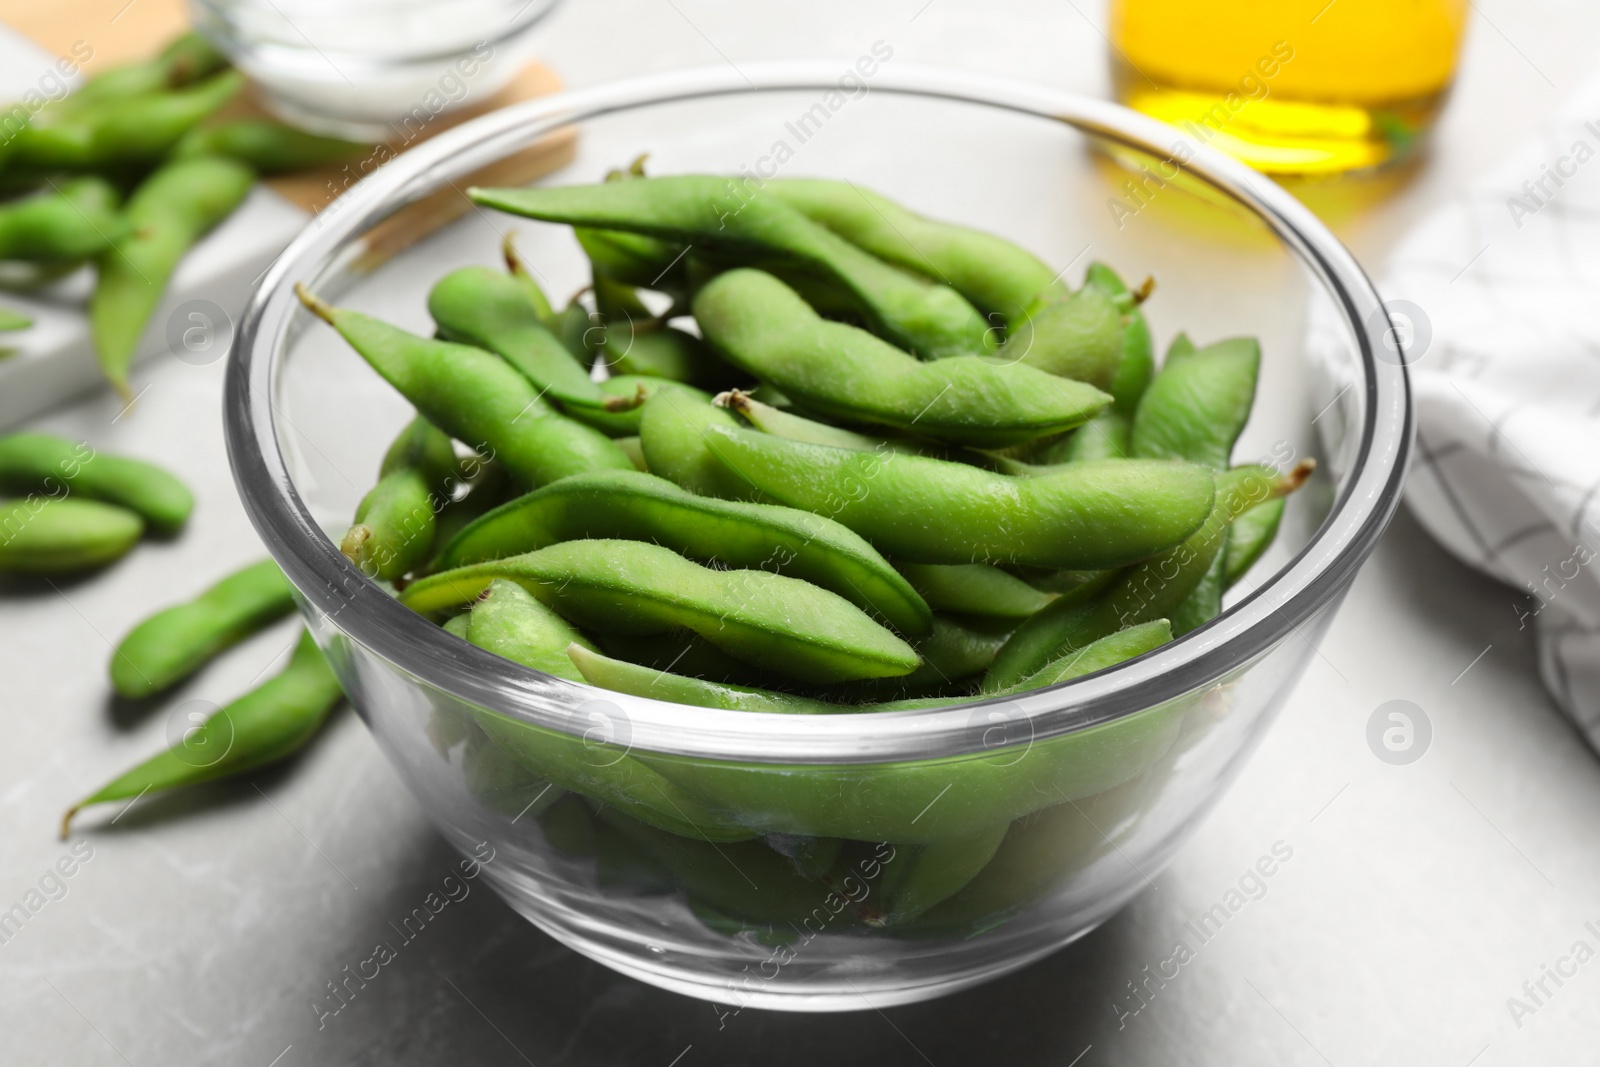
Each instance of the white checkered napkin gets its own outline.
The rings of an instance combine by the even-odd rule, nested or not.
[[[1588,83],[1555,121],[1480,184],[1438,208],[1402,242],[1378,286],[1415,346],[1407,356],[1417,405],[1418,442],[1406,498],[1415,515],[1455,556],[1513,586],[1505,610],[1536,630],[1543,682],[1596,748],[1600,748],[1600,78]]]

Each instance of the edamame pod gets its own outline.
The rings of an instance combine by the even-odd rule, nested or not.
[[[1211,473],[1196,466],[1169,461],[1115,460],[1074,464],[1046,477],[1018,479],[961,464],[899,453],[867,453],[794,442],[750,430],[712,426],[705,430],[706,445],[716,458],[758,490],[787,505],[828,515],[860,534],[889,557],[914,562],[952,564],[980,561],[1024,564],[1061,569],[1099,569],[1132,563],[1176,544],[1199,528],[1210,512],[1214,490]]]
[[[343,692],[309,632],[303,632],[284,670],[260,686],[218,710],[168,750],[136,766],[69,808],[62,818],[61,835],[66,838],[74,814],[85,806],[141,796],[145,793],[216,780],[280,760],[299,750],[318,732]]]
[[[497,750],[526,769],[548,781],[609,803],[648,823],[684,835],[716,841],[743,840],[753,834],[704,805],[687,792],[627,755],[627,738],[614,736],[617,718],[608,708],[579,705],[576,713],[592,715],[581,739],[545,730],[483,710],[475,714],[476,723]],[[578,681],[583,679],[564,652],[566,647],[588,648],[588,641],[566,621],[514,582],[496,579],[466,614],[465,640],[533,669]]]
[[[574,681],[585,680],[566,653],[568,648],[578,648],[597,654],[589,640],[559,615],[513,581],[496,578],[480,595],[469,613],[466,640],[501,656],[537,670]]]
[[[200,237],[228,216],[246,197],[255,179],[252,170],[237,162],[212,158],[194,158],[167,163],[144,180],[130,198],[125,211],[130,230],[98,259],[99,276],[89,307],[91,336],[101,367],[114,388],[131,400],[127,379],[129,367],[147,323],[156,308],[179,260]]]
[[[570,474],[599,469],[633,469],[628,457],[601,433],[561,416],[541,400],[534,385],[501,358],[476,347],[421,338],[360,312],[332,307],[299,286],[295,288],[303,304],[329,324],[432,424],[483,453],[489,454],[526,485],[534,488]]]
[[[427,562],[435,543],[438,517],[460,468],[450,438],[420,416],[407,425],[389,449],[380,468],[380,481],[359,503],[352,526],[341,543],[341,552],[367,576],[391,582]]]
[[[1016,322],[995,357],[999,362],[1024,364],[1057,376],[1084,382],[1104,391],[1112,387],[1122,350],[1122,318],[1114,299],[1093,286],[1086,286],[1075,293],[1065,294],[1036,307],[1026,318]]]
[[[1260,349],[1255,339],[1239,338],[1215,343],[1167,365],[1155,377],[1140,401],[1133,425],[1132,437],[1133,455],[1148,458],[1180,458],[1219,469],[1226,467],[1235,444],[1247,421],[1254,398],[1260,361]]]
[[[897,848],[894,862],[886,866],[881,888],[887,904],[880,924],[892,926],[909,922],[958,892],[976,877],[994,855],[1009,830],[1009,822],[976,833],[928,843]]]
[[[26,315],[8,308],[0,308],[0,332],[9,332],[27,329],[33,325],[33,320]]]
[[[801,213],[878,258],[952,287],[981,310],[1017,320],[1038,295],[1057,284],[1055,272],[1036,256],[1008,240],[986,232],[921,216],[887,197],[850,182],[819,179],[778,179],[764,184],[766,190]]]
[[[1261,557],[1274,540],[1283,516],[1286,501],[1280,499],[1267,502],[1245,512],[1232,524],[1226,546],[1223,575],[1224,587],[1231,586],[1240,580]]]
[[[729,567],[765,569],[807,580],[883,617],[905,634],[926,634],[931,621],[928,607],[900,574],[857,534],[819,515],[780,506],[737,502],[694,495],[659,477],[632,471],[608,471],[568,477],[493,510],[457,535],[440,553],[438,567],[448,569],[533,551],[559,542],[590,538],[618,538],[653,542],[688,556]]]
[[[1148,325],[1139,306],[1153,288],[1153,281],[1147,280],[1137,293],[1131,291],[1117,274],[1104,263],[1091,263],[1086,272],[1085,286],[1099,289],[1117,301],[1122,311],[1122,336],[1118,364],[1108,391],[1113,395],[1115,409],[1130,419],[1154,373],[1153,343]]]
[[[1128,457],[1132,455],[1132,419],[1114,407],[1102,412],[1066,439],[1045,449],[1036,459],[1041,464],[1069,463]]]
[[[145,526],[139,515],[120,506],[72,497],[53,498],[34,495],[21,500],[0,502],[0,571],[40,574],[70,573],[105,565],[125,555],[139,539]]]
[[[60,100],[47,105],[44,110],[54,117],[119,100],[124,100],[191,84],[226,68],[228,59],[200,34],[190,31],[172,40],[154,59],[116,66],[90,77],[79,89]]]
[[[355,161],[372,150],[372,145],[313,134],[269,119],[235,119],[212,126],[193,129],[180,140],[173,150],[173,158],[204,156],[229,158],[247,165],[260,174],[277,174]]]
[[[118,209],[121,198],[115,187],[101,177],[87,176],[54,183],[45,191],[0,207],[0,260],[15,260],[54,265],[76,264],[101,252],[126,233],[128,226]]]
[[[738,413],[753,426],[765,433],[793,440],[859,451],[890,450],[923,455],[922,447],[908,440],[871,436],[809,419],[761,402],[742,390],[732,390],[713,397],[713,404]]]
[[[194,86],[135,97],[110,99],[68,111],[49,124],[30,123],[17,132],[12,160],[15,165],[45,170],[83,170],[152,163],[163,158],[188,131],[235,96],[244,83],[244,76],[234,71],[224,71]]]
[[[579,186],[468,190],[469,197],[483,205],[547,221],[634,232],[695,245],[696,249],[724,253],[738,259],[778,259],[844,288],[880,333],[927,359],[991,351],[996,345],[982,316],[955,291],[906,274],[864,252],[748,182],[710,176],[674,176]]]
[[[672,326],[660,326],[653,323],[625,322],[606,324],[600,353],[609,369],[619,374],[660,378],[684,383],[701,388],[722,388],[742,376],[713,353],[701,339]]]
[[[589,684],[613,691],[683,704],[732,710],[782,714],[831,714],[865,710],[860,707],[828,702],[804,696],[715,681],[660,669],[610,657],[574,643],[566,652],[571,664]]]
[[[737,429],[740,423],[731,413],[712,404],[710,396],[697,390],[680,389],[660,391],[641,408],[639,432],[641,450],[650,471],[695,494],[737,500],[767,500],[741,473],[728,468],[710,450],[705,436],[714,427]]]
[[[933,610],[1008,618],[1025,618],[1047,606],[1055,597],[998,568],[985,564],[942,565],[899,562],[896,567]]]
[[[19,494],[34,492],[54,493],[59,486],[67,493],[120,505],[138,513],[156,530],[168,534],[182,526],[193,510],[193,494],[173,475],[150,463],[96,451],[86,443],[39,433],[20,433],[0,438],[0,493]]]
[[[968,355],[924,363],[859,328],[822,319],[794,290],[762,270],[736,269],[718,276],[699,291],[693,301],[694,314],[708,343],[730,362],[816,410],[850,420],[872,422],[954,443],[985,447],[1001,447],[1072,429],[1110,403],[1110,397],[1089,385],[1064,379],[1024,364],[1003,364]]]
[[[1168,618],[1202,580],[1222,548],[1228,525],[1239,515],[1262,502],[1295,491],[1309,475],[1313,465],[1308,461],[1285,475],[1260,467],[1242,467],[1216,474],[1215,504],[1203,525],[1184,542],[1124,571],[1093,599],[1064,598],[1025,621],[1002,648],[983,681],[984,692],[1001,691],[1061,657],[1128,626],[1158,618]]]
[[[546,326],[523,285],[509,275],[482,267],[466,267],[451,272],[435,283],[428,295],[428,311],[448,339],[473,345],[501,356],[544,393],[560,402],[595,407],[604,406],[606,398],[585,369]]]
[[[123,697],[142,698],[164,690],[189,676],[217,654],[294,610],[293,588],[277,565],[271,559],[252,564],[222,579],[193,600],[164,609],[135,626],[118,645],[109,664],[113,688]]]
[[[597,539],[559,543],[530,553],[442,572],[414,582],[399,594],[402,603],[424,614],[469,602],[495,578],[510,578],[578,624],[625,633],[657,633],[676,628],[690,629],[737,658],[805,681],[826,682],[906,674],[920,662],[913,649],[840,596],[795,578],[754,570],[713,571],[664,548],[643,542]]]

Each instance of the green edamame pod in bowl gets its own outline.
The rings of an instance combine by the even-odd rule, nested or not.
[[[275,562],[263,559],[224,578],[192,600],[164,609],[141,622],[118,644],[110,664],[110,678],[116,691],[127,698],[144,698],[161,691],[188,677],[220,652],[294,610],[293,589]]]
[[[632,462],[601,433],[563,417],[541,399],[537,387],[500,357],[475,347],[421,338],[360,312],[330,307],[301,287],[297,290],[304,305],[337,329],[347,342],[435,426],[482,452],[491,454],[525,484],[536,487],[567,475],[595,469],[632,469]]]
[[[141,515],[154,530],[169,534],[182,526],[193,510],[194,500],[190,490],[172,474],[153,464],[98,451],[86,443],[39,433],[21,433],[0,437],[0,493],[15,494],[64,492],[123,506]]]
[[[435,546],[438,516],[445,505],[460,467],[450,438],[420,416],[409,423],[389,449],[380,468],[380,482],[359,502],[353,524],[341,542],[341,552],[368,576],[390,582],[412,571],[429,559]]]
[[[854,532],[821,516],[785,507],[729,501],[692,494],[661,478],[639,472],[606,472],[571,476],[501,506],[462,530],[440,553],[438,568],[447,569],[528,552],[560,542],[588,538],[625,538],[657,543],[688,556],[729,566],[766,568],[810,581],[884,617],[901,632],[917,635],[927,632],[929,609],[908,582]]]
[[[923,363],[863,330],[822,319],[792,289],[765,272],[740,268],[718,276],[699,291],[692,307],[710,345],[731,362],[816,410],[854,421],[878,423],[954,443],[985,447],[1001,447],[1076,428],[1108,404],[1111,398],[1091,386],[1057,377],[1024,364],[990,361],[969,355]]]
[[[717,177],[685,175],[580,186],[516,189],[468,189],[468,195],[478,204],[529,217],[587,227],[630,231],[692,244],[740,259],[781,259],[842,287],[885,335],[928,359],[991,351],[996,346],[983,317],[954,290],[910,276],[878,260],[748,182]]]

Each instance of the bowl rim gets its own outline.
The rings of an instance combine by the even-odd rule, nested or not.
[[[338,633],[427,687],[535,726],[642,751],[692,758],[788,764],[881,763],[982,754],[992,750],[995,724],[1003,723],[1000,745],[1021,744],[1114,722],[1208,685],[1296,634],[1339,598],[1375,545],[1398,505],[1415,427],[1405,361],[1378,357],[1391,326],[1382,300],[1353,255],[1313,214],[1273,181],[1170,126],[1108,101],[1023,82],[910,64],[876,72],[870,91],[991,107],[1073,126],[1085,134],[1162,158],[1168,157],[1260,218],[1326,288],[1356,346],[1363,417],[1348,477],[1321,526],[1293,559],[1212,623],[1142,657],[1095,674],[1035,692],[918,711],[799,716],[708,709],[617,693],[546,675],[467,644],[405,608],[344,558],[294,488],[278,439],[274,373],[303,312],[291,290],[296,281],[312,286],[349,260],[361,234],[406,203],[569,124],[620,111],[707,98],[839,88],[838,61],[782,61],[652,75],[529,101],[481,116],[405,152],[354,185],[312,220],[261,277],[241,318],[223,389],[225,437],[236,486],[252,524],[301,596],[324,648]]]

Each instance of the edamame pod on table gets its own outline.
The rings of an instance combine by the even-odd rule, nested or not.
[[[53,122],[31,123],[16,133],[12,164],[42,170],[81,170],[148,164],[161,160],[187,132],[234,97],[244,84],[244,76],[227,70],[190,87],[82,105],[57,116]]]
[[[341,552],[367,576],[391,582],[426,563],[435,545],[438,516],[449,497],[460,468],[450,437],[419,416],[407,425],[384,456],[377,485],[363,497],[354,515],[354,523],[341,542]]]
[[[438,568],[448,569],[533,551],[560,542],[591,538],[617,538],[654,542],[684,555],[730,567],[767,569],[811,582],[885,618],[904,634],[926,634],[930,621],[929,609],[910,584],[859,535],[822,516],[790,508],[697,496],[657,476],[630,471],[608,471],[568,477],[499,507],[460,532],[439,554]]]
[[[89,805],[138,797],[146,793],[220,779],[283,759],[302,748],[319,730],[344,693],[308,631],[303,632],[284,671],[218,710],[167,750],[131,769],[70,807],[63,816],[61,834],[64,840],[76,812]]]
[[[398,595],[402,603],[421,613],[439,612],[471,601],[495,578],[511,579],[576,623],[614,632],[645,634],[688,628],[737,658],[804,681],[828,682],[906,674],[920,662],[911,647],[838,595],[795,578],[756,570],[711,571],[661,546],[633,541],[595,539],[560,543],[529,553],[441,572],[412,583]]]
[[[532,488],[575,473],[599,469],[633,469],[628,457],[600,432],[561,416],[541,399],[535,386],[502,358],[476,347],[422,338],[359,312],[331,307],[298,285],[296,291],[305,306],[329,324],[431,423],[480,452],[490,455],[522,482]]]
[[[1011,321],[1019,320],[1036,297],[1057,285],[1056,272],[1032,253],[995,234],[921,216],[893,200],[851,182],[820,179],[778,179],[764,183],[764,189],[811,219],[880,259],[952,287],[983,312],[996,313]]]
[[[191,31],[175,38],[153,59],[116,66],[91,76],[81,87],[60,100],[48,104],[42,110],[49,113],[47,119],[107,103],[189,85],[226,68],[229,61],[204,36]]]
[[[6,308],[0,308],[0,332],[9,332],[27,329],[33,325],[33,320],[25,314]]]
[[[730,362],[819,412],[851,420],[876,423],[950,442],[981,447],[1001,447],[1072,429],[1110,403],[1110,397],[1089,385],[1054,376],[1024,364],[1006,364],[967,354],[926,364],[861,329],[822,319],[792,288],[762,270],[736,269],[717,276],[695,295],[693,312],[709,344]]]
[[[173,148],[173,157],[211,156],[235,159],[262,174],[276,174],[358,160],[372,149],[372,145],[313,134],[269,119],[234,119],[220,124],[192,129]]]
[[[1019,479],[961,464],[899,453],[867,453],[800,443],[745,429],[710,426],[703,432],[709,451],[748,484],[781,503],[827,515],[860,534],[891,559],[944,564],[979,562],[1018,563],[1060,569],[1097,569],[1130,564],[1175,545],[1198,529],[1211,511],[1214,489],[1211,473],[1197,466],[1170,461],[1118,460],[1074,464],[1046,477]]]
[[[0,207],[0,260],[16,260],[44,264],[76,264],[101,252],[126,233],[128,226],[118,208],[122,197],[112,184],[95,175],[50,182],[48,189]]]
[[[204,157],[169,162],[154,172],[133,192],[125,211],[130,230],[98,258],[98,280],[89,306],[91,336],[103,371],[124,398],[132,398],[126,382],[130,363],[144,331],[180,259],[198,239],[234,211],[248,193],[255,179],[251,169],[235,161]]]
[[[122,507],[92,500],[69,497],[54,498],[35,495],[20,500],[0,501],[0,571],[39,574],[71,573],[105,565],[123,556],[137,543],[145,527],[139,515]]]
[[[752,184],[719,177],[688,175],[631,180],[584,186],[507,189],[468,189],[468,194],[476,203],[530,217],[588,227],[629,231],[693,244],[697,248],[745,260],[780,260],[844,289],[882,335],[928,359],[992,351],[996,344],[983,317],[954,290],[916,278],[869,255]]]
[[[0,437],[0,493],[67,493],[115,504],[139,513],[157,532],[172,533],[186,522],[195,504],[191,491],[174,476],[154,464],[97,451],[86,443],[40,433],[22,433]]]
[[[117,646],[110,663],[110,676],[114,690],[127,698],[142,698],[164,690],[189,676],[223,650],[294,611],[293,588],[276,564],[269,558],[228,575],[194,599],[159,611],[134,627]]]

